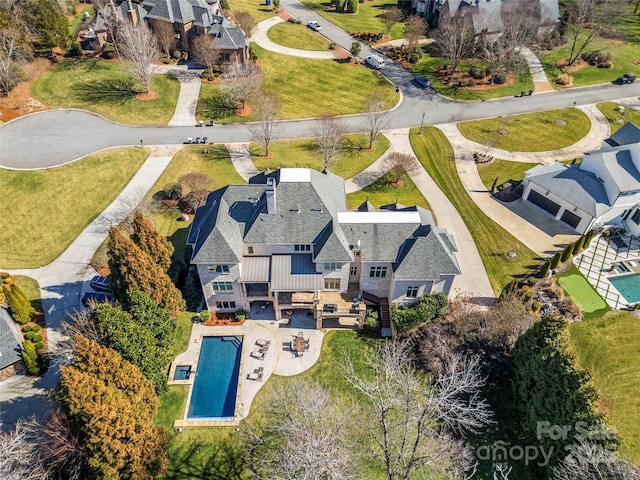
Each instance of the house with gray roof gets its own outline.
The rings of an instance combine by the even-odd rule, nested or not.
[[[22,363],[21,348],[22,336],[16,324],[5,307],[0,306],[0,381],[24,370]]]
[[[270,304],[279,320],[283,310],[307,309],[313,312],[324,304],[326,295],[356,290],[368,298],[381,303],[411,304],[421,295],[450,290],[454,277],[460,273],[454,240],[444,229],[437,227],[430,212],[418,206],[405,207],[396,203],[377,210],[366,201],[356,210],[347,210],[344,181],[340,176],[305,168],[283,168],[273,172],[268,171],[253,178],[246,185],[230,185],[210,193],[205,204],[197,209],[186,242],[192,247],[191,264],[197,268],[207,307],[211,312],[233,312],[239,309],[251,311],[253,304]]]
[[[578,233],[582,233],[596,226],[613,225],[627,225],[634,235],[640,234],[640,215],[635,215],[640,198],[640,139],[636,136],[637,127],[626,127],[620,128],[622,132],[609,138],[600,150],[587,153],[579,164],[566,165],[559,163],[548,165],[538,165],[525,173],[523,198],[575,229]]]

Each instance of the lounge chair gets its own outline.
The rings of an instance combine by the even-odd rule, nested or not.
[[[269,340],[260,339],[256,340],[255,344],[261,347],[269,348],[268,347],[272,341]]]
[[[263,367],[259,367],[252,372],[247,375],[247,379],[258,381],[262,381],[263,377]]]
[[[250,356],[259,360],[263,360],[265,356],[266,352],[261,350],[257,350],[259,351],[254,351],[250,353]]]

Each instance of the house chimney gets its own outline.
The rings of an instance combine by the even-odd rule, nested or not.
[[[137,16],[136,12],[133,7],[132,2],[132,0],[128,0],[128,8],[127,12],[129,19],[134,27],[137,23]]]
[[[113,0],[111,0],[109,1],[109,5],[111,12],[112,20],[114,21],[118,21],[119,19],[118,12]]]
[[[265,195],[266,193],[267,210],[267,214],[276,214],[276,189],[275,191],[276,183],[275,178],[271,177],[267,179],[267,185]]]

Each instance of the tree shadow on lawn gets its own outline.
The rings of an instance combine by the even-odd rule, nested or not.
[[[105,104],[123,104],[135,97],[139,92],[133,79],[126,77],[120,77],[118,78],[98,80],[89,84],[85,83],[81,83],[74,85],[75,96],[79,100]]]
[[[170,455],[171,459],[168,469],[161,477],[166,480],[207,479],[212,480],[240,480],[245,469],[242,457],[237,450],[225,442],[216,443],[200,440],[192,442]]]
[[[212,119],[216,120],[233,117],[235,110],[235,105],[227,99],[220,93],[214,93],[212,96],[202,100],[199,110],[199,117],[207,119]]]

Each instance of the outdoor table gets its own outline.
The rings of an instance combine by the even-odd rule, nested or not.
[[[299,353],[303,353],[305,350],[305,340],[303,336],[295,336],[294,339],[292,343],[292,347],[295,352]]]

